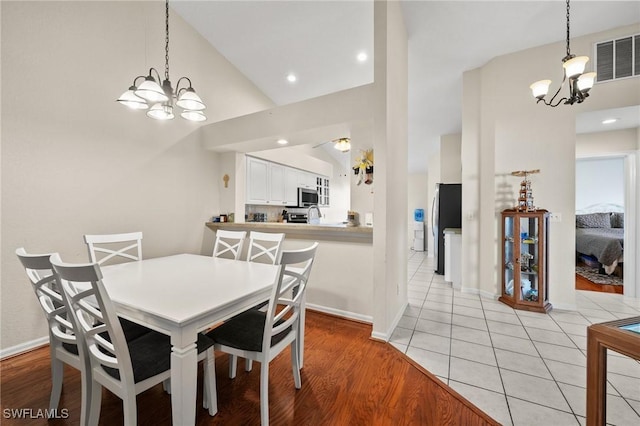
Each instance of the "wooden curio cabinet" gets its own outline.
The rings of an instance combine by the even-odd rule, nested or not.
[[[548,312],[552,307],[548,300],[548,253],[547,249],[549,214],[546,210],[523,212],[512,209],[508,209],[502,212],[502,294],[499,300],[515,309],[527,310],[537,312]]]

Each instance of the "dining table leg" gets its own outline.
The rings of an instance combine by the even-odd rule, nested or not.
[[[195,342],[196,336],[194,332],[193,340],[189,343],[183,345],[179,342],[175,342],[172,336],[171,369],[171,390],[172,412],[172,424],[183,426],[195,425],[197,386],[197,347]]]

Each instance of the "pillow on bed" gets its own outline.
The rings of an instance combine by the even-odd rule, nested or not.
[[[624,213],[612,213],[611,220],[611,227],[614,228],[624,228]]]
[[[576,215],[576,228],[611,228],[611,213],[592,213],[590,214]]]

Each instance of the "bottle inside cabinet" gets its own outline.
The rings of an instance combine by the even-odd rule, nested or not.
[[[502,294],[499,300],[516,309],[521,309],[539,312],[546,312],[552,309],[548,299],[547,251],[548,215],[547,210],[538,210],[531,212],[520,212],[514,209],[502,211],[503,259]]]

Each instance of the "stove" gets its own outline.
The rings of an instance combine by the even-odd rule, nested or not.
[[[305,213],[289,213],[288,216],[287,221],[290,223],[307,223],[307,214]]]

